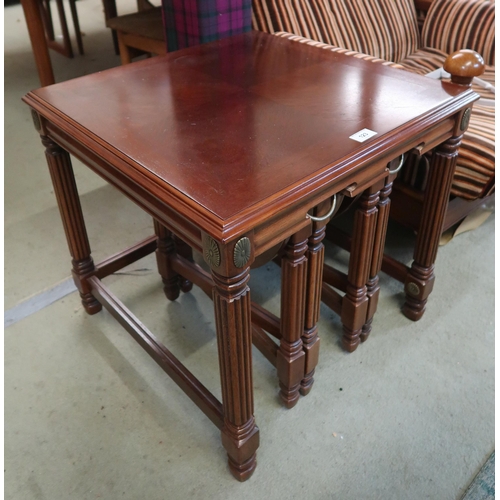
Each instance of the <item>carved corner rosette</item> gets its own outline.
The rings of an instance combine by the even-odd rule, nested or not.
[[[467,108],[464,112],[461,119],[460,125],[460,129],[463,133],[468,127],[472,110],[471,108]]]
[[[247,237],[243,237],[236,242],[233,253],[233,262],[236,268],[241,268],[245,266],[249,262],[251,255],[251,240]]]
[[[42,129],[40,117],[38,113],[33,109],[31,109],[31,114],[34,126],[37,132],[41,133]]]
[[[409,294],[413,296],[418,296],[420,293],[420,288],[417,284],[413,282],[409,282],[406,286],[406,289]]]
[[[212,268],[216,268],[220,266],[221,262],[221,254],[219,246],[217,242],[211,237],[207,236],[204,244],[204,248],[203,252],[204,258],[208,265]]]

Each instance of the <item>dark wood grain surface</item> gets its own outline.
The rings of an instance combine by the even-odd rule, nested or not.
[[[169,185],[173,194],[180,192],[223,221],[258,203],[263,203],[310,178],[327,175],[334,176],[362,157],[364,151],[383,143],[388,134],[402,133],[416,121],[423,122],[430,113],[437,113],[452,97],[468,91],[457,86],[440,82],[285,40],[262,33],[254,32],[103,72],[37,90],[30,95],[45,108],[56,109],[66,122],[75,124],[85,133],[98,138],[111,150],[123,155],[133,167],[151,174],[156,183]],[[378,132],[376,136],[362,144],[349,139],[350,135],[365,128]]]

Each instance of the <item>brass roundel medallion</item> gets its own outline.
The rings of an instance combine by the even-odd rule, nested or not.
[[[31,111],[33,123],[35,128],[38,132],[41,130],[41,126],[40,119],[38,113],[34,110],[32,109]]]
[[[243,236],[236,244],[234,249],[233,260],[236,267],[240,268],[246,265],[250,258],[251,254],[251,243],[249,238]]]
[[[460,127],[461,131],[465,131],[467,128],[469,123],[471,112],[471,108],[467,108],[464,112],[464,114],[463,114]]]
[[[210,238],[208,247],[205,250],[204,254],[206,262],[212,267],[217,267],[220,265],[221,261],[220,251],[217,242],[211,238]]]
[[[411,282],[407,284],[406,288],[408,293],[414,296],[416,296],[419,294],[420,290],[420,289],[416,283],[412,282]]]

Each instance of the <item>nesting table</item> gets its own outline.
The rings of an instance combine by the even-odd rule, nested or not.
[[[254,418],[251,341],[277,366],[282,401],[289,407],[310,390],[319,347],[317,331],[323,260],[323,239],[333,197],[362,197],[355,235],[354,265],[350,267],[344,320],[362,324],[368,316],[367,280],[373,278],[373,241],[386,232],[378,213],[379,194],[388,175],[387,163],[416,146],[423,152],[435,148],[426,217],[439,217],[444,210],[465,115],[477,96],[469,89],[439,82],[259,32],[252,32],[39,89],[24,96],[43,142],[72,259],[73,275],[87,313],[94,314],[104,305],[126,329],[220,429],[231,472],[238,480],[246,480],[255,470],[259,433]],[[172,300],[195,283],[213,297],[223,400],[219,402],[104,285],[101,279],[154,250],[167,296]],[[98,264],[93,262],[69,155],[76,157],[153,217],[156,235]],[[280,249],[282,273],[281,320],[251,303],[248,284],[250,268],[273,257]],[[425,289],[431,257],[417,252],[412,279]],[[212,273],[206,273],[193,262],[191,248],[201,252]],[[431,225],[418,237],[439,239],[435,225]],[[262,333],[269,332],[279,339],[279,346]]]

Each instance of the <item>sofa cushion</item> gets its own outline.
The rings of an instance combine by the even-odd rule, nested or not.
[[[495,17],[495,2],[488,0],[446,0],[435,0],[431,5],[422,30],[422,47],[432,47],[449,54],[465,48],[474,50],[483,56],[486,64],[494,65],[495,31],[494,27]]]
[[[325,43],[368,54],[389,61],[398,62],[419,48],[419,35],[415,8],[413,0],[261,0],[253,0],[253,25],[254,29],[271,33],[284,31]]]

